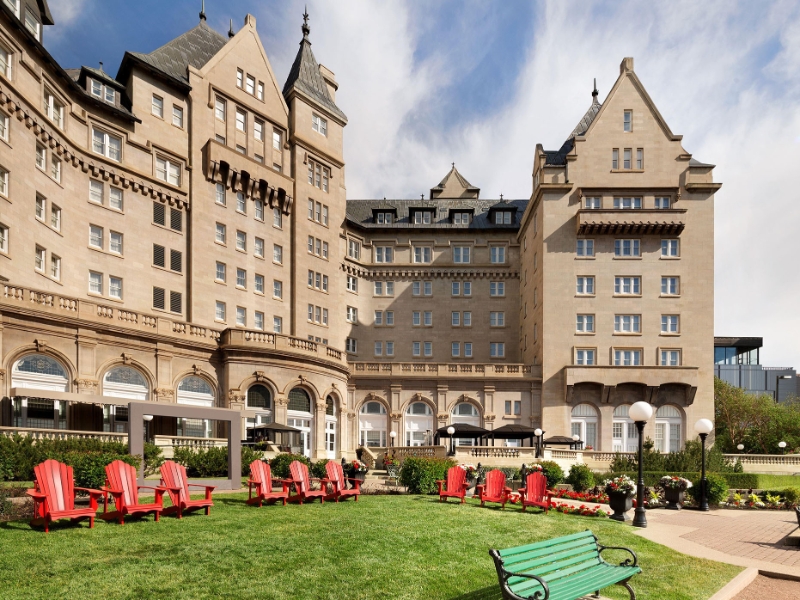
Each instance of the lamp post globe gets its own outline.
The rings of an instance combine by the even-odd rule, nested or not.
[[[778,443],[779,448],[781,449],[781,453],[783,453],[784,452],[787,445],[785,441],[782,441]]]
[[[541,455],[541,448],[542,444],[541,442],[541,438],[544,432],[541,428],[537,428],[533,431],[536,438],[536,458],[539,458]]]
[[[643,432],[645,424],[653,416],[653,407],[649,403],[642,401],[638,401],[631,406],[629,410],[629,416],[634,422],[637,429],[638,439],[638,469],[637,492],[636,508],[632,525],[643,528],[647,527],[646,512],[644,505],[643,453]]]
[[[455,455],[454,444],[454,438],[452,437],[455,432],[455,429],[452,425],[447,428],[447,432],[450,437],[450,455]]]
[[[744,449],[744,444],[741,444],[741,443],[737,445],[737,449],[740,451],[743,451]]]
[[[703,418],[698,420],[694,426],[695,431],[699,434],[701,441],[701,484],[699,510],[704,511],[709,511],[707,493],[708,484],[706,476],[705,442],[707,436],[713,429],[713,422],[708,419]]]
[[[391,441],[391,445],[394,446],[395,444],[395,439],[397,435],[397,432],[393,430],[389,433],[389,434]]]

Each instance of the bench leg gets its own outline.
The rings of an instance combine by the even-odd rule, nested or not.
[[[626,581],[620,582],[620,586],[621,585],[627,589],[630,595],[630,600],[636,600],[636,596],[634,591],[630,585],[628,580],[624,580]]]

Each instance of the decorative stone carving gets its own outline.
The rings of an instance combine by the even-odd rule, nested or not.
[[[6,371],[4,369],[0,369],[0,384],[4,383]]]
[[[438,413],[437,415],[437,419],[440,421],[447,421],[448,417],[449,419],[449,414],[447,413]]]
[[[128,365],[131,364],[132,360],[132,356],[130,354],[126,353],[122,353],[121,355],[122,359],[124,365]]]
[[[494,422],[496,415],[492,414],[485,414],[484,416],[484,420],[488,422]]]
[[[277,405],[282,406],[288,406],[289,401],[288,397],[277,397],[275,401]]]
[[[305,384],[306,380],[304,376],[301,373],[298,377],[300,384],[301,385]]]
[[[157,400],[162,401],[166,401],[171,402],[174,397],[174,390],[171,388],[162,387],[160,388],[156,388],[154,391]]]
[[[198,375],[198,374],[200,371],[199,367],[195,364],[192,365],[192,370],[194,375]]]
[[[237,389],[230,389],[228,393],[228,399],[229,403],[240,402],[244,402],[246,396]]]
[[[325,401],[320,401],[315,403],[317,411],[321,412],[325,412],[327,406]]]
[[[83,378],[75,380],[75,384],[77,388],[79,393],[86,393],[95,392],[98,387],[98,381],[94,379]]]
[[[256,371],[255,373],[254,371],[254,376],[257,382],[261,383],[266,381],[267,379],[266,373],[262,371]]]
[[[47,342],[43,340],[35,339],[34,342],[37,352],[41,353],[42,352],[46,350],[47,346]]]
[[[400,412],[392,412],[390,415],[391,419],[394,421],[399,421],[402,417],[402,413]]]

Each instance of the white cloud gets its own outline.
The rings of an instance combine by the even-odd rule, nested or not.
[[[68,27],[85,12],[86,6],[90,0],[55,0],[57,1],[48,3],[55,22],[59,29],[63,26],[64,28]]]

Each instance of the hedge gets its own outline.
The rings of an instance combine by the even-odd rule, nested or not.
[[[714,473],[725,479],[730,489],[760,489],[759,480],[760,475],[753,473]],[[651,487],[657,485],[659,481],[663,476],[674,475],[694,481],[700,478],[701,474],[697,472],[683,472],[647,471],[643,473],[645,485]],[[627,472],[623,473],[606,473],[595,478],[599,484],[604,480],[624,474],[637,481],[638,477],[638,472]]]
[[[408,457],[404,461],[400,471],[399,483],[408,488],[409,493],[416,494],[435,494],[439,490],[436,481],[446,479],[447,470],[457,464],[454,460],[433,458]]]
[[[174,447],[173,460],[187,468],[187,476],[204,478],[228,476],[228,452],[227,447],[216,447],[195,450],[187,447]],[[253,461],[263,457],[263,453],[252,449],[246,446],[241,446],[241,471],[240,475],[245,476],[250,474],[250,465]]]
[[[270,468],[271,466],[271,474],[273,478],[284,479],[290,478],[290,464],[294,461],[298,461],[304,463],[311,471],[312,467],[311,461],[303,455],[288,453],[281,453],[269,460]]]

